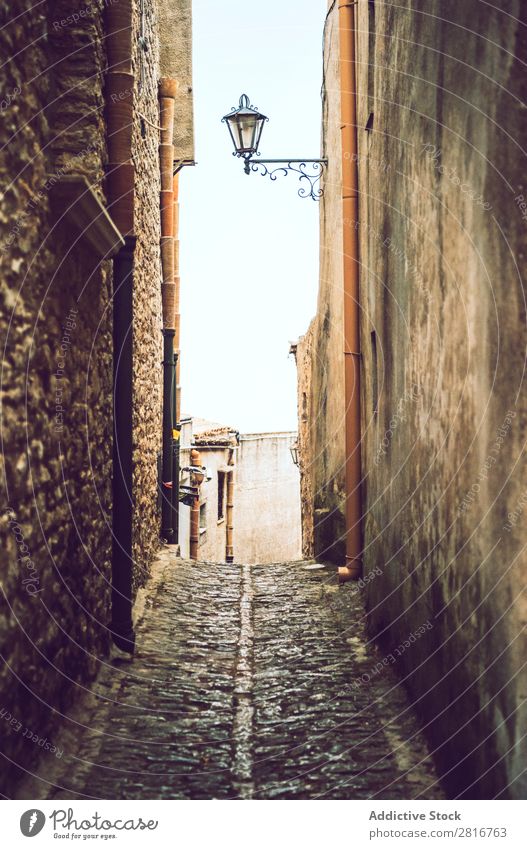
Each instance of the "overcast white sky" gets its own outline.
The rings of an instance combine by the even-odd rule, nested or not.
[[[180,183],[181,219],[182,413],[199,416],[233,426],[243,432],[296,429],[296,372],[293,358],[288,356],[289,343],[304,333],[315,311],[318,282],[318,203],[296,196],[300,185],[293,173],[274,182],[257,174],[244,175],[242,161],[231,155],[232,144],[221,118],[236,105],[242,92],[270,119],[264,128],[260,148],[262,158],[320,157],[320,91],[322,67],[322,33],[327,0],[269,0],[255,5],[241,0],[193,0],[194,73],[196,168],[184,168]]]

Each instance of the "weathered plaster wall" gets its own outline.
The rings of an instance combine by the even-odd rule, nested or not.
[[[193,80],[192,75],[192,0],[159,0],[159,29],[161,36],[160,69],[161,75],[178,80],[179,84],[176,100],[174,122],[174,141],[177,159],[194,160]]]
[[[298,470],[291,458],[290,447],[296,440],[296,434],[292,433],[241,434],[236,464],[234,496],[234,554],[235,562],[252,564],[300,559],[301,553],[300,487]]]
[[[310,387],[309,408],[309,435],[301,425],[299,432],[304,445],[310,441],[310,461],[304,451],[303,468],[305,495],[310,492],[314,511],[312,516],[305,510],[305,535],[310,536],[309,523],[313,523],[313,547],[316,558],[342,564],[344,560],[344,395],[342,241],[340,124],[338,28],[333,13],[327,20],[324,37],[325,48],[322,117],[322,157],[329,159],[324,181],[324,195],[320,203],[320,278],[317,312],[309,330],[309,353],[300,345],[301,356],[298,360],[299,382]]]
[[[226,557],[226,503],[227,485],[226,480],[223,499],[224,507],[223,519],[218,518],[218,472],[227,470],[230,450],[224,448],[210,449],[201,446],[197,449],[201,452],[202,464],[208,468],[211,478],[205,481],[200,488],[200,503],[203,507],[204,518],[203,525],[205,530],[200,534],[199,559],[216,562],[224,562]]]
[[[499,793],[525,798],[525,710],[526,673],[520,670],[525,658],[525,513],[527,498],[522,450],[527,426],[523,380],[526,343],[524,286],[521,275],[525,259],[527,210],[522,143],[526,133],[524,64],[527,58],[526,9],[514,0],[504,0],[499,9],[473,0],[397,6],[359,0],[357,26],[359,181],[364,531],[370,631],[391,653],[407,640],[397,663],[423,720],[449,793],[489,799]],[[325,35],[324,140],[329,166],[321,212],[321,275],[318,313],[297,354],[301,370],[311,372],[311,431],[304,441],[306,466],[313,469],[315,520],[324,514],[338,518],[322,536],[315,523],[315,554],[322,558],[320,543],[340,536],[343,487],[342,291],[338,50],[338,6],[330,3]],[[407,638],[428,621],[420,640]]]
[[[236,458],[238,449],[234,443],[231,447],[227,445],[200,445],[200,434],[219,429],[225,431],[224,436],[235,433],[215,422],[195,417],[182,420],[180,461],[181,473],[181,483],[186,486],[191,485],[191,475],[184,468],[189,467],[191,446],[200,452],[200,464],[208,469],[210,480],[204,479],[199,488],[200,505],[202,505],[203,531],[200,535],[198,559],[218,563],[226,562],[227,509],[227,479],[225,479],[223,503],[225,516],[221,520],[218,515],[218,473],[231,469],[236,474]],[[190,507],[181,503],[179,513],[180,529],[179,540],[181,557],[190,557]]]
[[[313,465],[314,453],[312,441],[312,411],[313,403],[312,382],[313,322],[304,336],[292,347],[295,357],[297,372],[297,399],[298,429],[297,452],[300,476],[301,523],[302,543],[302,556],[306,559],[312,558],[314,554],[314,508],[313,485]]]
[[[359,2],[359,154],[365,504],[365,572],[380,566],[383,575],[368,583],[369,625],[390,651],[404,641],[411,631],[430,620],[433,627],[399,658],[399,668],[424,720],[448,789],[472,797],[525,796],[525,696],[527,677],[520,669],[526,654],[525,552],[525,474],[522,453],[526,427],[526,399],[523,380],[526,341],[524,287],[521,276],[526,246],[526,215],[521,206],[525,166],[522,146],[526,134],[524,62],[527,58],[525,6],[506,0],[497,8],[471,0],[463,3],[432,0],[424,12],[416,1],[405,7]],[[377,363],[374,357],[372,332],[376,337]]]

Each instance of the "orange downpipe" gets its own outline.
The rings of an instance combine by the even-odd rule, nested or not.
[[[359,298],[358,198],[356,74],[355,59],[355,3],[340,0],[338,8],[339,19],[341,117],[343,248],[344,296],[344,352],[345,374],[345,443],[346,457],[345,466],[346,500],[345,522],[346,526],[346,565],[339,568],[339,578],[341,582],[360,578],[362,571],[361,437],[360,420],[360,333]]]
[[[169,78],[162,78],[159,82],[159,98],[161,129],[161,136],[159,148],[161,187],[160,197],[161,217],[161,247],[163,328],[175,331],[176,319],[176,283],[174,277],[174,268],[175,264],[174,253],[175,249],[174,230],[173,162],[174,158],[173,134],[175,101],[178,85],[177,81]]]

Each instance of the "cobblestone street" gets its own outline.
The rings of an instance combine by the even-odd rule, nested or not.
[[[178,560],[166,549],[158,565],[158,577],[149,591],[138,628],[136,655],[132,662],[118,659],[103,668],[90,695],[84,696],[62,732],[63,759],[59,762],[46,756],[36,771],[42,779],[26,782],[22,797],[74,798],[227,798],[286,799],[443,798],[433,767],[402,688],[387,667],[366,685],[356,684],[360,675],[370,672],[381,657],[364,635],[362,599],[354,583],[338,587],[336,571],[301,563],[258,566],[219,565]]]

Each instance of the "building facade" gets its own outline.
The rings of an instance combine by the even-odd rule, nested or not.
[[[234,481],[237,469],[238,433],[230,428],[196,418],[189,418],[182,421],[181,438],[181,496],[185,499],[180,505],[180,526],[179,543],[182,557],[204,560],[216,563],[233,562],[233,515]]]
[[[301,560],[301,530],[299,472],[292,459],[291,448],[296,444],[297,434],[289,432],[243,434],[240,437],[234,492],[234,516],[235,562],[250,564]]]
[[[3,188],[0,206],[1,325],[4,350],[1,389],[2,482],[1,543],[3,551],[0,625],[3,659],[0,677],[6,787],[35,760],[36,747],[24,728],[52,737],[51,715],[67,712],[77,683],[92,679],[113,641],[133,648],[132,604],[159,547],[158,460],[162,436],[162,285],[160,196],[162,181],[159,128],[167,100],[174,100],[172,121],[179,127],[173,142],[173,160],[188,159],[193,119],[188,81],[191,48],[190,1],[140,3],[136,0],[95,0],[90,3],[45,2],[38,5],[16,0],[0,33],[3,55],[11,58],[3,64],[0,166]],[[186,69],[187,91],[175,98],[159,87],[161,45],[168,29],[159,26],[169,7],[172,11],[172,70],[165,60],[164,78],[174,76],[173,62]],[[43,715],[42,703],[52,708]]]
[[[293,460],[291,450],[296,444],[297,433],[284,432],[279,433],[241,434],[231,428],[199,418],[185,418],[181,424],[181,476],[180,533],[179,537],[181,556],[219,564],[226,562],[249,564],[299,560],[302,555],[299,471]]]
[[[313,527],[314,555],[343,565],[346,491],[345,478],[344,308],[343,285],[343,229],[354,228],[358,234],[363,563],[370,631],[391,654],[425,623],[425,635],[398,656],[397,665],[424,723],[445,787],[468,798],[525,797],[525,669],[525,487],[523,445],[527,416],[523,378],[526,341],[524,287],[520,270],[526,247],[523,159],[525,77],[521,69],[527,57],[525,9],[515,0],[480,11],[480,3],[429,3],[425,13],[414,4],[406,8],[358,0],[353,29],[343,32],[341,4],[329,4],[324,39],[323,154],[329,161],[321,207],[321,271],[317,316],[298,346],[300,457],[305,490],[304,523]],[[341,45],[353,37],[356,54],[356,123],[359,214],[354,221],[343,214],[341,129],[342,85]]]

